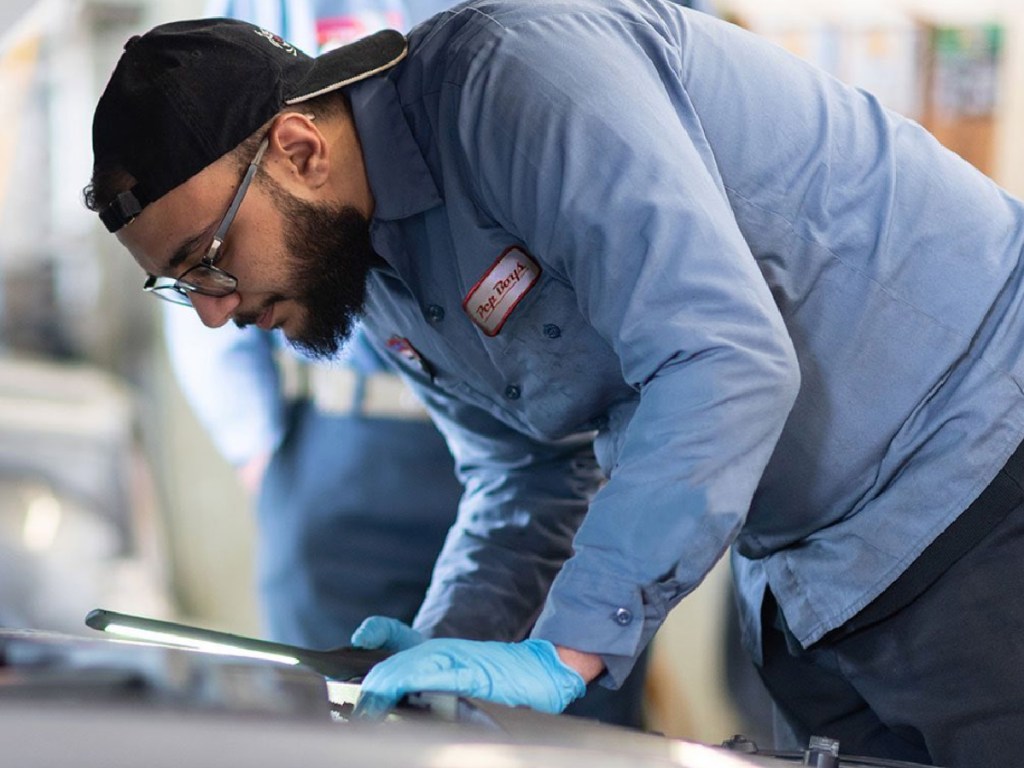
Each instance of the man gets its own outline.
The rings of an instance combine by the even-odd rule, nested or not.
[[[447,447],[422,407],[406,389],[379,350],[356,331],[338,360],[315,362],[278,350],[279,333],[229,326],[210,331],[195,314],[165,302],[164,328],[172,369],[192,408],[222,454],[232,462],[257,502],[257,568],[263,631],[270,639],[312,648],[333,648],[348,639],[364,617],[374,612],[411,622],[420,604],[461,493]],[[242,19],[279,34],[302,51],[327,50],[349,42],[386,22],[404,29],[408,15],[397,0],[353,3],[343,0],[213,0],[206,15]],[[638,728],[643,726],[644,657],[618,692],[595,686],[566,710],[573,714]],[[448,3],[433,2],[433,11],[444,9]],[[429,10],[420,5],[416,22]]]
[[[442,689],[558,712],[594,679],[615,686],[666,616],[732,543],[747,643],[793,730],[840,738],[845,751],[957,765],[1007,762],[1022,744],[1024,645],[1017,641],[1021,502],[1017,448],[1024,434],[1019,283],[1024,207],[911,123],[765,42],[726,24],[660,0],[495,2],[461,5],[416,28],[408,41],[385,32],[310,62],[252,27],[204,22],[163,27],[129,44],[95,112],[95,172],[87,200],[150,276],[147,287],[186,294],[205,323],[280,327],[295,345],[331,355],[356,316],[403,367],[449,441],[467,491],[413,629],[376,617],[362,624],[353,641],[406,649],[377,667],[365,680],[359,710],[373,716],[411,689]],[[579,501],[599,471],[610,477],[583,514]]]

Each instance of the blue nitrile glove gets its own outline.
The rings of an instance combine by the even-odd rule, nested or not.
[[[553,645],[545,640],[531,639],[515,643],[438,638],[424,641],[377,664],[363,680],[354,713],[355,717],[370,719],[382,718],[406,693],[423,691],[448,692],[514,706],[524,705],[543,712],[559,713],[571,702],[585,693],[586,683],[576,671],[561,662]]]
[[[358,648],[371,649],[383,649],[395,651],[405,650],[423,642],[425,638],[417,631],[398,620],[382,616],[371,616],[363,621],[351,636],[350,644]]]

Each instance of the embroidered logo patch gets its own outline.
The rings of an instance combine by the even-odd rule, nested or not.
[[[256,34],[262,37],[276,47],[280,48],[293,57],[297,57],[297,53],[295,48],[281,37],[264,29],[260,28],[255,30]]]
[[[413,346],[410,341],[406,338],[393,335],[387,340],[386,345],[391,352],[401,357],[418,368],[422,372],[432,377],[433,373],[432,367],[428,363]]]
[[[473,322],[488,336],[496,336],[513,310],[536,282],[541,272],[540,266],[527,254],[516,246],[505,250],[488,271],[469,292],[463,301],[463,308]]]

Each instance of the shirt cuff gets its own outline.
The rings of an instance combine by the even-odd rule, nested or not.
[[[608,672],[600,679],[603,684],[616,688],[624,682],[639,656],[667,615],[668,606],[657,598],[658,590],[654,584],[647,587],[626,582],[620,577],[590,568],[577,557],[566,562],[552,586],[543,609],[530,636],[545,639],[554,644],[601,656]]]

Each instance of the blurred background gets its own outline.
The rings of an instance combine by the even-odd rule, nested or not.
[[[0,626],[29,627],[79,634],[86,611],[99,606],[254,635],[259,631],[253,584],[251,504],[235,473],[198,425],[169,372],[158,304],[140,290],[142,273],[80,201],[91,170],[90,125],[94,105],[127,37],[164,21],[202,15],[203,0],[5,0],[0,6]],[[822,66],[840,78],[875,92],[887,105],[922,122],[952,148],[1016,195],[1024,195],[1024,2],[1008,0],[719,0],[713,11]],[[751,726],[742,710],[749,699],[727,680],[723,656],[728,574],[722,566],[672,616],[658,638],[649,689],[652,726],[671,734],[713,743]]]

